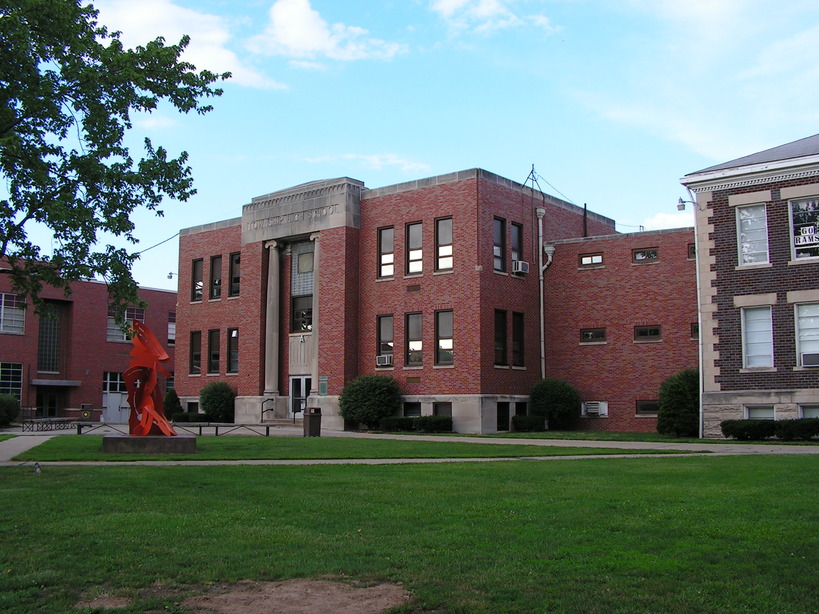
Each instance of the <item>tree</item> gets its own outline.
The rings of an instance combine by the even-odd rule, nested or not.
[[[548,429],[571,429],[580,417],[581,411],[581,398],[577,390],[566,381],[554,379],[544,379],[535,383],[530,393],[531,413],[538,416],[545,416],[548,422]]]
[[[659,404],[657,424],[657,431],[662,434],[670,435],[676,437],[697,437],[699,433],[699,375],[697,369],[685,369],[669,377],[662,382],[659,393]]]
[[[161,37],[135,49],[124,49],[118,34],[97,23],[98,11],[81,0],[19,0],[0,2],[0,176],[7,192],[0,200],[0,258],[6,262],[1,272],[10,276],[13,289],[43,313],[40,291],[46,284],[70,293],[70,282],[100,276],[108,283],[111,303],[118,315],[126,306],[140,304],[130,268],[139,255],[111,245],[96,245],[102,233],[136,244],[130,214],[140,206],[161,215],[160,205],[165,197],[185,201],[195,193],[185,151],[175,158],[146,138],[144,156],[135,162],[123,141],[132,124],[131,113],[152,111],[163,101],[181,112],[207,113],[212,107],[201,103],[201,99],[223,94],[221,89],[210,87],[215,81],[229,78],[229,72],[218,75],[179,60],[190,39],[184,36],[177,45],[167,45]],[[53,234],[55,248],[50,256],[29,239],[27,230],[33,222],[46,226]]]
[[[170,419],[176,414],[180,413],[183,411],[180,400],[174,388],[171,388],[167,390],[163,400],[163,407],[165,416]]]
[[[339,398],[340,414],[347,421],[355,423],[362,423],[371,429],[377,428],[381,419],[398,413],[401,407],[401,391],[397,382],[393,377],[382,375],[362,375],[346,383]]]
[[[228,423],[234,421],[235,400],[236,392],[225,382],[216,381],[208,384],[199,390],[200,411],[206,415],[211,422],[223,422]]]

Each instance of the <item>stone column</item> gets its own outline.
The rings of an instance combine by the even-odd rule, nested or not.
[[[278,396],[279,370],[280,315],[280,273],[279,244],[275,241],[266,241],[265,246],[269,252],[269,260],[267,284],[267,294],[265,328],[265,355],[264,378],[264,396],[269,397]]]
[[[312,330],[313,352],[311,371],[311,388],[309,396],[314,397],[318,396],[319,364],[319,305],[320,283],[319,284],[320,272],[320,233],[312,233],[309,238],[314,242],[313,267],[313,283],[312,306]]]

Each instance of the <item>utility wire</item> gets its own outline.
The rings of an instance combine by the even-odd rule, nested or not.
[[[140,251],[135,253],[134,255],[140,255],[165,243],[179,236],[179,231],[177,233],[170,237],[152,246]]]

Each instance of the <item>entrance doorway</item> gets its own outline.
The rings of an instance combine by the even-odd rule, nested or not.
[[[298,412],[302,412],[303,417],[311,387],[311,377],[306,375],[290,376],[290,397],[288,417],[293,417]]]
[[[111,424],[120,424],[127,423],[130,415],[130,409],[127,402],[127,393],[119,392],[105,392],[103,395],[103,404],[104,408],[103,417],[103,422]]]
[[[37,417],[43,418],[52,417],[58,417],[61,406],[60,399],[61,395],[59,393],[52,390],[38,390],[36,403],[37,407]]]

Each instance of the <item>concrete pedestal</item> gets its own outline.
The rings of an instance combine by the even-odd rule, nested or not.
[[[103,452],[108,453],[164,454],[191,454],[196,453],[196,437],[191,435],[171,436],[142,436],[120,435],[104,435],[103,440]]]

